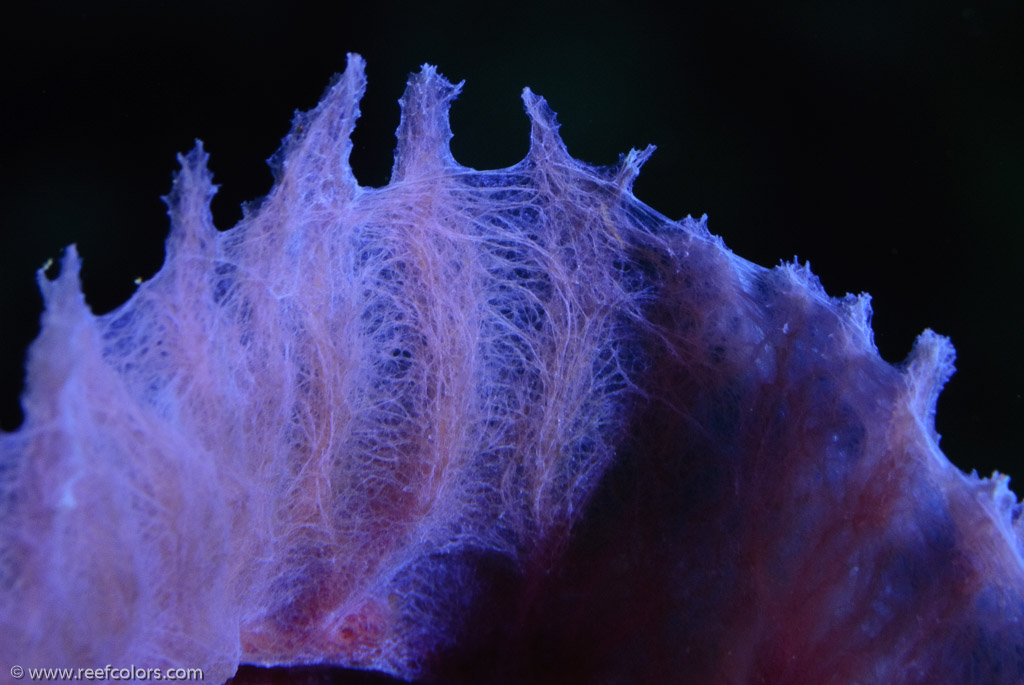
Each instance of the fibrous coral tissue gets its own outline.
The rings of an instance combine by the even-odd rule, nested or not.
[[[101,317],[91,314],[78,287],[79,257],[69,247],[57,279],[38,278],[46,302],[42,331],[29,354],[22,429],[0,436],[0,650],[4,663],[35,667],[200,667],[212,683],[231,677],[239,665],[337,664],[434,682],[1009,683],[1024,680],[1024,580],[1021,509],[1002,476],[987,481],[958,472],[939,450],[932,419],[938,392],[954,368],[951,343],[927,330],[901,367],[885,364],[873,345],[867,296],[830,299],[805,265],[762,268],[734,256],[700,219],[668,220],[633,197],[632,182],[651,149],[630,152],[613,168],[590,167],[569,156],[545,100],[523,91],[532,129],[529,154],[513,168],[483,172],[460,166],[449,153],[448,109],[459,90],[427,65],[408,81],[391,183],[382,188],[359,187],[347,162],[365,79],[362,59],[354,56],[315,110],[299,116],[274,163],[278,181],[269,196],[230,231],[215,231],[208,206],[215,191],[201,144],[184,157],[168,201],[172,225],[164,267],[123,306]]]

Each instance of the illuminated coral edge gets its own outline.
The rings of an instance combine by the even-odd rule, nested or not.
[[[346,70],[334,79],[320,103],[308,113],[297,113],[279,151],[269,161],[277,180],[261,206],[249,208],[250,219],[278,203],[314,191],[340,204],[375,189],[358,185],[348,161],[352,148],[351,136],[359,113],[358,105],[366,86],[364,59],[350,53]],[[447,81],[433,66],[425,65],[411,77],[401,101],[402,115],[389,187],[431,171],[450,174],[476,172],[455,162],[450,150],[449,108],[463,85]],[[166,201],[171,219],[164,268],[185,252],[206,252],[221,235],[214,226],[209,205],[217,189],[207,165],[209,156],[199,140],[190,152],[178,157],[181,166]],[[941,451],[934,423],[937,398],[954,370],[955,351],[948,338],[927,330],[918,337],[908,358],[902,365],[907,403],[931,445],[931,453],[943,469],[956,468]],[[631,195],[633,182],[654,147],[630,151],[613,167],[595,167],[572,158],[558,132],[557,117],[543,98],[526,88],[521,96],[531,125],[529,152],[524,160],[502,172],[543,158],[545,163],[569,166],[597,183],[613,185]],[[81,260],[74,245],[68,246],[62,259],[61,275],[51,281],[40,268],[37,277],[45,305],[41,337],[60,335],[71,340],[93,316],[85,301],[80,282]],[[1020,502],[1009,487],[1009,477],[997,473],[988,479],[956,470],[997,526],[1024,569],[1024,519]],[[807,292],[839,313],[853,339],[859,340],[864,352],[880,358],[872,337],[870,297],[865,294],[830,297],[807,265],[795,261],[773,267],[805,286]],[[717,244],[730,255],[732,266],[746,283],[765,269],[730,253],[720,238],[709,233],[705,216],[698,221],[688,217],[674,222],[651,210],[654,215]],[[321,168],[306,168],[312,147],[333,152],[324,162],[333,171],[324,179]],[[164,276],[167,269],[163,268],[140,286],[140,292]],[[31,402],[26,404],[26,426],[38,420]],[[394,664],[382,662],[376,666],[393,671]],[[103,317],[117,317],[119,308]],[[135,295],[121,307],[129,306]]]

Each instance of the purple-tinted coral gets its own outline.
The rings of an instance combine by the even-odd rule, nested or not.
[[[669,220],[633,197],[631,184],[651,149],[627,153],[616,168],[592,167],[569,157],[545,100],[523,91],[532,127],[530,153],[513,168],[483,172],[460,166],[449,153],[448,109],[460,89],[425,65],[406,90],[391,182],[383,188],[360,188],[347,163],[365,77],[361,58],[354,57],[314,111],[299,116],[275,162],[278,182],[266,200],[229,231],[216,231],[208,208],[214,189],[201,144],[184,157],[168,201],[172,223],[164,267],[123,306],[100,318],[89,312],[78,286],[78,255],[69,247],[56,281],[39,276],[46,303],[42,333],[30,350],[23,428],[0,436],[0,649],[5,665],[201,667],[212,683],[229,679],[240,665],[334,664],[438,682],[1011,683],[1024,681],[1024,574],[1021,509],[1002,477],[984,481],[953,468],[938,448],[932,419],[938,392],[953,370],[949,341],[927,330],[900,368],[882,362],[873,344],[867,296],[830,299],[807,268],[794,263],[767,270],[734,256],[700,219]]]

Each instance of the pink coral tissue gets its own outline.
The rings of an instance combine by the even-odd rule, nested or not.
[[[669,220],[633,197],[632,182],[653,148],[627,153],[616,167],[595,168],[570,157],[545,100],[523,91],[532,132],[528,156],[511,168],[483,172],[461,166],[449,153],[448,107],[460,90],[427,65],[409,79],[391,180],[384,188],[359,187],[347,162],[365,80],[363,59],[353,55],[318,107],[298,117],[275,162],[276,184],[267,198],[229,231],[215,230],[208,207],[215,190],[201,143],[183,158],[168,199],[171,221],[164,266],[122,306],[103,316],[92,315],[79,288],[79,255],[68,247],[57,279],[38,278],[46,302],[41,334],[29,351],[23,427],[0,439],[0,662],[33,667],[203,668],[207,682],[223,682],[241,665],[332,664],[436,682],[1024,683],[1024,575],[1021,508],[1002,475],[987,480],[958,472],[939,450],[933,420],[936,398],[953,369],[953,348],[945,338],[926,330],[898,368],[882,361],[873,344],[867,295],[831,298],[800,263],[765,269],[734,256],[700,219]]]

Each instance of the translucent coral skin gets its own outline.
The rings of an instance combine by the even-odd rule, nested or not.
[[[1024,571],[1020,507],[1004,482],[963,475],[942,456],[932,424],[936,397],[954,367],[950,342],[926,330],[900,369],[882,362],[873,346],[867,296],[830,299],[805,266],[758,267],[731,254],[700,220],[671,221],[636,200],[630,186],[650,150],[629,152],[615,168],[593,168],[569,157],[545,100],[523,92],[532,127],[530,153],[513,168],[483,173],[460,166],[449,153],[448,108],[460,89],[424,65],[405,92],[391,184],[379,189],[358,187],[347,162],[365,80],[362,59],[351,55],[348,67],[314,111],[299,116],[274,163],[278,180],[269,196],[231,231],[216,232],[208,209],[214,190],[201,144],[184,157],[168,201],[172,225],[164,267],[122,307],[100,318],[90,313],[78,288],[78,255],[69,247],[57,280],[39,279],[46,303],[42,333],[30,351],[24,427],[0,440],[0,658],[28,666],[202,667],[212,683],[231,677],[238,664],[336,664],[440,682],[1011,683],[1024,680]]]

